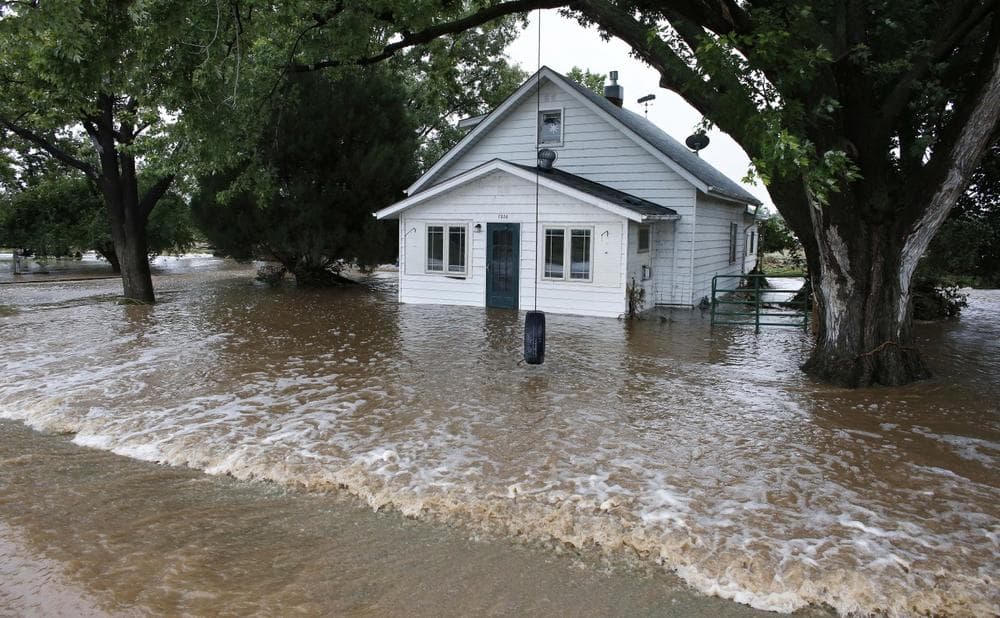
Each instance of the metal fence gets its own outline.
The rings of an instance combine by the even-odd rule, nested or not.
[[[809,293],[805,294],[799,299],[794,298],[804,286],[792,287],[771,287],[767,281],[803,279],[786,275],[772,276],[757,274],[746,274],[742,275],[716,275],[712,281],[711,310],[711,325],[753,325],[757,333],[762,326],[770,326],[807,328],[811,307]]]

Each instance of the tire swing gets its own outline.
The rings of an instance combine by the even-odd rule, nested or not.
[[[526,312],[524,331],[524,361],[530,365],[539,365],[544,362],[545,350],[545,314],[537,309],[538,260],[539,198],[539,175],[544,166],[550,170],[556,154],[550,149],[543,149],[538,152],[538,164],[536,168],[535,197],[535,254],[534,301],[533,310]],[[536,119],[540,113],[541,79],[540,71],[541,41],[541,9],[537,11],[538,33],[536,84]]]
[[[535,365],[544,363],[545,347],[545,316],[544,312],[533,310],[526,313],[524,332],[524,359],[526,363]]]

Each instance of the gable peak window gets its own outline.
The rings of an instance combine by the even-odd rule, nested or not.
[[[542,110],[539,112],[538,129],[538,144],[548,146],[561,145],[563,141],[563,118],[562,109],[556,110]]]

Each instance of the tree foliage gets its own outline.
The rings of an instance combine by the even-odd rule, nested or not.
[[[771,216],[760,225],[759,236],[759,253],[767,253],[793,251],[801,246],[793,233],[789,230],[780,216]]]
[[[993,288],[1000,287],[1000,141],[996,141],[991,147],[987,155],[974,173],[968,190],[960,199],[921,261],[917,274],[918,278],[933,286],[969,285]]]
[[[153,210],[175,179],[178,149],[169,136],[185,102],[194,100],[203,81],[194,71],[215,53],[210,43],[219,23],[217,7],[202,3],[191,4],[157,0],[138,2],[67,0],[63,2],[7,2],[0,4],[0,127],[6,139],[27,143],[68,167],[84,174],[100,190],[111,235],[121,267],[124,293],[128,297],[150,302],[155,299],[148,264],[147,223]],[[86,134],[93,146],[89,153],[78,152],[71,146],[81,132]],[[153,179],[146,187],[140,187],[140,172]]]
[[[513,34],[517,19],[508,17],[485,26],[487,19],[449,33],[437,29],[435,24],[473,11],[503,18],[488,2],[441,3],[428,0],[353,3],[301,0],[279,3],[245,0],[188,3],[175,0],[67,0],[63,2],[0,2],[0,129],[5,139],[22,139],[92,179],[101,191],[122,266],[125,295],[147,301],[155,300],[146,255],[146,225],[157,202],[176,178],[233,168],[253,153],[255,130],[247,131],[247,120],[261,117],[290,74],[321,68],[333,72],[382,61],[408,63],[413,107],[427,135],[440,134],[440,144],[456,139],[442,121],[451,114],[476,113],[497,87],[501,93],[518,75],[498,53]],[[83,129],[96,147],[86,156],[68,151],[64,142]],[[144,192],[139,190],[137,169],[157,178]],[[423,159],[434,159],[436,152],[429,147]],[[417,43],[425,45],[418,51],[403,53]],[[303,64],[322,54],[322,62]]]
[[[103,201],[96,187],[86,177],[53,167],[42,174],[34,174],[18,189],[3,192],[0,196],[0,245],[31,250],[34,255],[41,256],[63,257],[90,250],[94,250],[107,259],[117,272],[118,263]],[[176,193],[167,193],[162,199],[159,208],[151,215],[148,230],[148,246],[150,257],[165,253],[181,253],[190,249],[195,239],[188,204]]]
[[[745,148],[785,220],[802,242],[814,278],[819,314],[817,343],[805,368],[816,376],[846,385],[899,384],[928,375],[912,342],[908,309],[913,272],[919,258],[957,200],[991,140],[1000,110],[1000,23],[996,2],[985,0],[873,3],[843,0],[760,2],[658,2],[607,0],[580,0],[569,5],[568,13],[628,43],[636,55],[661,73],[661,85],[674,90]]]
[[[591,72],[589,69],[584,70],[574,65],[566,75],[568,78],[582,85],[591,90],[600,96],[604,96],[604,87],[607,76],[604,74]]]
[[[365,265],[396,257],[395,229],[375,220],[370,213],[402,197],[402,190],[415,178],[417,141],[413,115],[409,111],[403,82],[384,70],[369,69],[350,72],[335,80],[321,73],[300,74],[284,88],[269,118],[258,132],[258,152],[238,171],[204,178],[194,202],[195,217],[208,238],[219,250],[238,259],[269,258],[280,262],[295,275],[298,285],[322,285],[338,281],[335,272],[341,259]]]

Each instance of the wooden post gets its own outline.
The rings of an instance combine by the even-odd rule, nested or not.
[[[760,275],[751,275],[754,280],[755,316],[755,333],[759,335],[760,329],[760,313],[761,309],[760,286]]]

